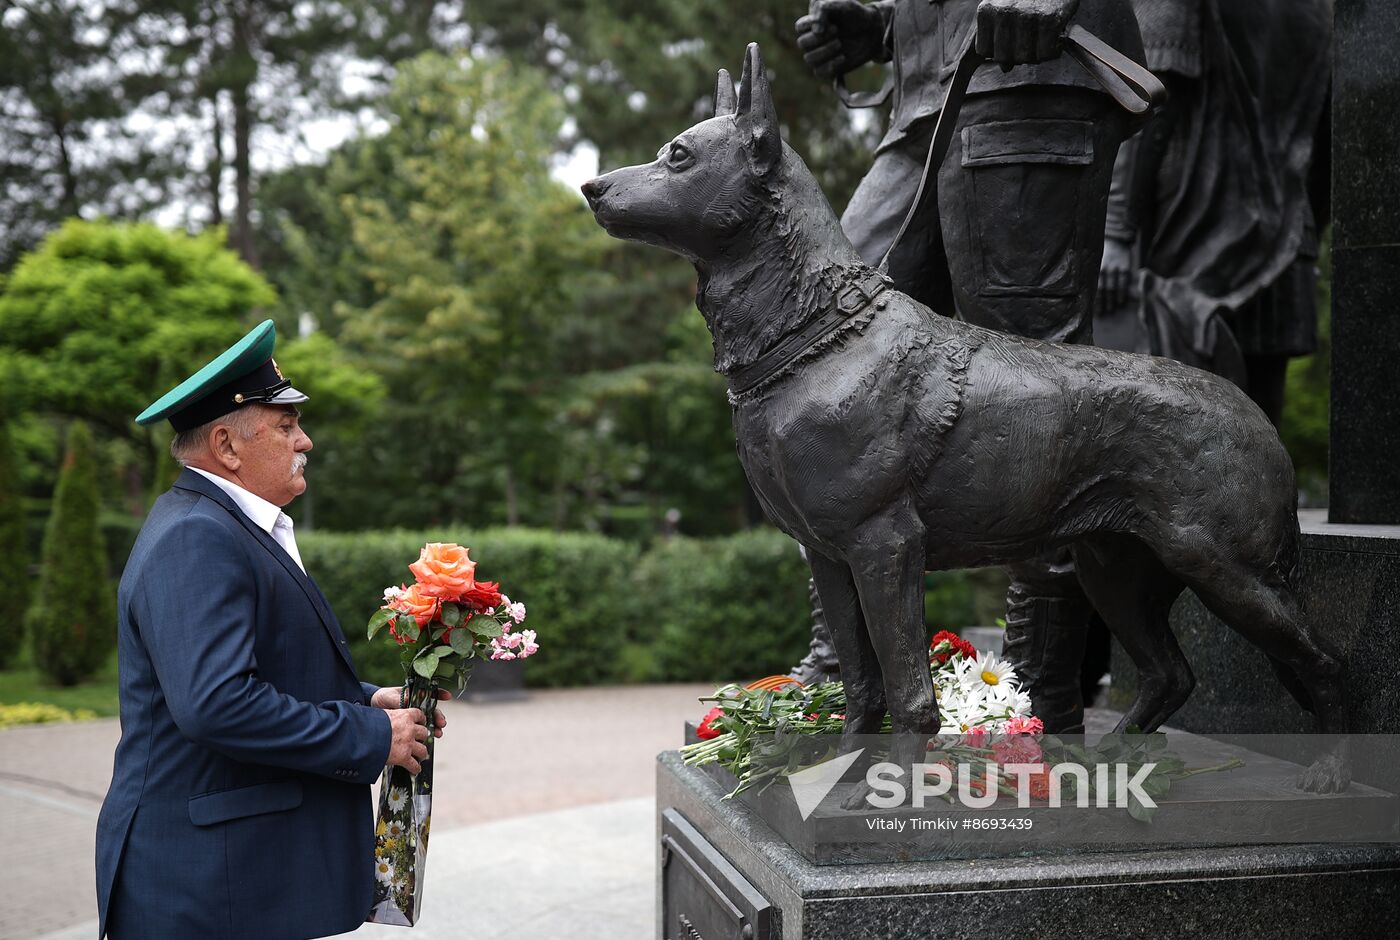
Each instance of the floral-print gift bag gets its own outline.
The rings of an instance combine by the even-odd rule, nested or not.
[[[426,742],[428,757],[416,776],[399,766],[387,766],[381,779],[375,835],[375,897],[367,922],[413,927],[420,915],[431,816],[434,737],[430,735]],[[429,727],[434,727],[437,698],[437,683],[413,682],[411,678],[403,707],[418,707],[425,712]]]

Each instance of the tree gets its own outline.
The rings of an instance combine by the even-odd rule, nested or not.
[[[580,199],[550,178],[549,165],[563,117],[558,99],[533,74],[498,60],[463,61],[429,53],[405,64],[380,110],[389,128],[383,135],[362,140],[333,159],[327,183],[355,250],[351,263],[366,276],[371,291],[350,292],[368,302],[360,308],[342,304],[333,313],[339,334],[413,404],[400,411],[398,436],[411,426],[420,496],[434,505],[430,516],[451,519],[464,494],[453,488],[466,461],[491,470],[495,503],[504,506],[505,522],[522,520],[522,488],[549,490],[553,457],[532,444],[551,418],[550,404],[568,375],[571,350],[560,347],[558,321],[575,306],[575,288],[594,271],[608,244]],[[361,187],[354,182],[371,175],[379,185]]]
[[[128,118],[156,89],[132,63],[143,60],[130,54],[129,12],[119,3],[95,3],[72,0],[34,0],[19,7],[0,3],[0,172],[0,269],[6,268],[66,217],[136,217],[165,202],[184,153],[179,146],[156,148],[148,134],[135,128]]]
[[[717,68],[726,67],[737,76],[747,43],[760,41],[785,137],[808,162],[834,204],[842,207],[868,165],[883,122],[856,119],[839,104],[829,84],[810,73],[796,44],[794,22],[808,6],[801,0],[585,0],[567,4],[530,0],[478,0],[464,7],[464,15],[478,42],[521,58],[548,73],[552,86],[568,100],[577,138],[597,146],[603,168],[651,160],[660,144],[693,123],[710,115]],[[880,83],[878,70],[871,68],[849,76],[854,87]]]
[[[29,557],[21,498],[22,489],[15,451],[7,422],[0,421],[0,584],[4,584],[12,599],[12,609],[26,610],[29,584]],[[23,619],[10,615],[0,619],[0,670],[19,652],[23,637]]]
[[[710,339],[693,305],[694,273],[688,266],[657,265],[654,251],[605,237],[579,197],[551,179],[550,164],[563,123],[564,105],[535,71],[485,56],[467,62],[429,55],[405,64],[389,97],[379,107],[388,131],[348,141],[322,166],[299,167],[269,178],[261,188],[262,256],[290,314],[308,313],[396,390],[382,417],[354,447],[318,443],[317,523],[334,528],[364,526],[367,504],[379,524],[417,526],[455,520],[477,523],[520,522],[651,535],[671,507],[681,510],[687,531],[726,531],[741,523],[745,494],[721,379],[710,368]]]
[[[141,429],[132,420],[146,406],[235,341],[260,319],[259,307],[274,305],[277,297],[267,283],[224,246],[223,233],[216,229],[195,237],[145,224],[71,221],[54,233],[0,284],[0,397],[13,411],[86,419],[110,438],[127,441],[136,455],[138,472],[129,477],[131,502],[143,505],[156,470],[167,462],[168,431],[163,426]],[[383,396],[382,383],[364,374],[325,338],[298,340],[285,323],[278,355],[302,373],[289,372],[313,399],[315,410],[355,427]]]
[[[305,121],[337,115],[346,121],[384,87],[396,61],[436,47],[451,36],[461,37],[456,6],[439,0],[274,0],[133,0],[142,13],[135,28],[137,44],[158,63],[159,85],[170,97],[174,111],[202,130],[192,148],[202,155],[203,167],[188,167],[190,178],[201,177],[211,224],[222,224],[225,171],[231,171],[234,197],[229,242],[249,265],[261,267],[253,223],[258,174],[253,155],[261,148],[295,142]]]
[[[112,435],[139,441],[149,440],[131,419],[157,397],[238,338],[250,326],[249,315],[256,307],[276,301],[271,288],[224,247],[220,230],[194,236],[166,231],[149,224],[69,221],[21,260],[0,291],[0,391],[13,407],[88,419]]]
[[[106,662],[116,644],[116,609],[114,591],[108,578],[106,552],[98,522],[99,501],[92,435],[82,422],[74,422],[69,432],[65,457],[41,549],[41,573],[35,599],[27,618],[37,667],[46,675],[63,686],[74,685],[92,674]]]

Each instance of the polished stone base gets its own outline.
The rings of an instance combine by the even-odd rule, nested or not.
[[[1348,668],[1348,732],[1388,736],[1356,754],[1358,778],[1393,790],[1400,777],[1400,756],[1394,744],[1400,710],[1400,582],[1400,526],[1337,525],[1326,522],[1324,510],[1300,512],[1304,545],[1297,580],[1300,600],[1310,623],[1335,645]],[[1301,708],[1279,682],[1264,654],[1208,612],[1189,591],[1177,603],[1172,615],[1172,628],[1197,677],[1197,687],[1184,707],[1170,719],[1171,726],[1196,733],[1295,734],[1317,730],[1313,717]],[[1125,711],[1136,692],[1136,668],[1115,643],[1111,707]]]
[[[885,864],[815,865],[801,856],[740,800],[723,801],[725,789],[707,773],[684,766],[676,752],[664,752],[658,765],[658,937],[673,940],[712,936],[696,925],[720,921],[734,928],[720,935],[765,940],[924,940],[928,938],[1116,938],[1153,937],[1234,938],[1246,937],[1301,938],[1387,934],[1400,920],[1400,848],[1345,846],[1242,847],[1085,853],[1073,856],[966,859]],[[663,839],[679,826],[691,835],[683,853]],[[704,891],[678,891],[677,882],[703,885]],[[673,869],[679,863],[704,877]]]

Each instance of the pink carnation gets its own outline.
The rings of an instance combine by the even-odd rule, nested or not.
[[[1037,717],[1015,717],[1008,720],[1002,728],[1004,734],[1043,734],[1043,721]]]

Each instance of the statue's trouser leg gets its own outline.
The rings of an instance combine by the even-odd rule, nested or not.
[[[789,672],[790,676],[806,685],[838,678],[840,666],[823,608],[814,581],[809,578],[809,599],[811,607],[812,633],[808,654]],[[807,548],[798,546],[804,562],[809,562]]]
[[[1126,118],[1106,95],[1075,89],[1028,86],[972,96],[965,102],[959,129],[939,174],[940,216],[958,312],[967,321],[1010,333],[1061,342],[1092,343],[1092,307],[1097,283],[1112,166],[1127,126]],[[1080,677],[1092,608],[1080,588],[1067,552],[1063,551],[1011,566],[1005,649],[1032,697],[1034,710],[1051,732],[1072,733],[1083,730],[1083,704]]]

